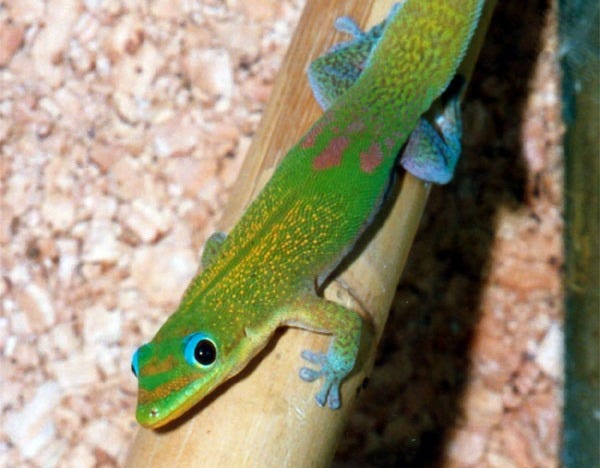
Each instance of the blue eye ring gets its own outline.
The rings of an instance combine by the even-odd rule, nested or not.
[[[131,361],[131,370],[135,377],[139,377],[139,348],[133,353]]]
[[[194,333],[184,338],[184,357],[189,364],[196,367],[207,368],[213,365],[217,359],[217,348],[213,340],[203,333]]]

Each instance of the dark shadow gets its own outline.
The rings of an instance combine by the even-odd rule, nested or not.
[[[461,416],[461,401],[469,369],[469,350],[474,329],[480,318],[477,314],[494,239],[496,214],[501,207],[515,209],[522,205],[527,193],[526,180],[526,171],[521,155],[521,131],[528,88],[539,49],[542,26],[550,4],[549,0],[519,1],[498,2],[463,108],[464,125],[463,154],[454,180],[447,186],[434,189],[397,293],[391,314],[379,348],[374,372],[335,459],[334,466],[435,467],[442,466],[442,456],[449,433]],[[369,441],[376,440],[375,449],[364,450]]]

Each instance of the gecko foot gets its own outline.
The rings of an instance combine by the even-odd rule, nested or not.
[[[336,370],[331,363],[327,354],[320,352],[316,353],[305,349],[301,354],[302,358],[321,368],[318,370],[306,367],[301,368],[299,374],[300,378],[305,381],[310,382],[314,381],[322,377],[324,378],[324,382],[320,390],[315,396],[317,404],[322,407],[326,405],[332,409],[338,409],[340,406],[340,392],[339,388],[342,380],[345,376],[347,372]]]

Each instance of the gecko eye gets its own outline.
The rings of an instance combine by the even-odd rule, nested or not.
[[[139,347],[134,353],[132,357],[131,364],[131,369],[134,376],[138,377],[139,375],[139,357],[138,359],[139,351]]]
[[[188,363],[194,366],[206,367],[211,365],[216,361],[217,355],[217,351],[216,344],[203,333],[195,333],[188,336],[184,341],[185,346],[184,351],[184,357]]]

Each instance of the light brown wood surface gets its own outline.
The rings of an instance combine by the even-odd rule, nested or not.
[[[401,183],[399,192],[385,219],[366,247],[342,274],[328,286],[325,296],[370,316],[374,325],[374,339],[368,345],[360,366],[342,385],[342,409],[335,411],[318,407],[313,400],[321,382],[306,384],[299,379],[298,371],[302,364],[299,352],[304,349],[325,350],[330,338],[295,329],[286,329],[239,375],[218,389],[179,423],[163,431],[140,429],[132,445],[127,465],[131,467],[226,466],[327,466],[331,460],[358,391],[371,368],[375,347],[384,325],[392,298],[429,193],[429,185],[407,175]],[[383,20],[394,1],[373,2],[336,0],[327,2],[313,1],[308,2],[281,70],[271,98],[242,170],[228,209],[219,226],[227,232],[271,175],[278,162],[321,113],[310,92],[305,73],[308,63],[343,37],[333,29],[333,23],[339,15],[350,15],[364,28]]]

